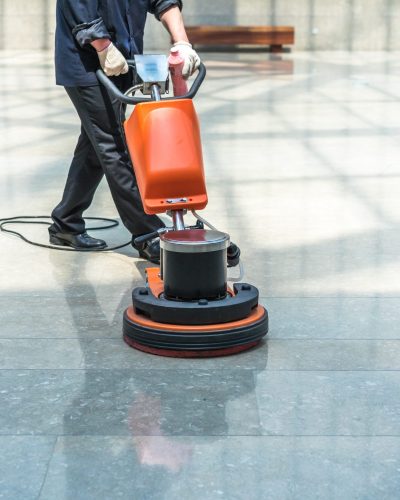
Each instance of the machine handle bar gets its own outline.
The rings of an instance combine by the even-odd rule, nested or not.
[[[102,69],[97,69],[96,75],[101,84],[110,92],[110,94],[124,104],[133,105],[152,101],[151,99],[144,97],[132,97],[124,95],[111,80],[107,77]],[[196,78],[187,94],[180,96],[165,98],[161,99],[164,101],[180,99],[193,99],[198,92],[206,76],[206,68],[203,63],[200,63],[198,73]],[[132,67],[136,63],[132,60],[128,60],[128,65]]]

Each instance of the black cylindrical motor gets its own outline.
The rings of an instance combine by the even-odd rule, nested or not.
[[[164,292],[166,297],[172,300],[198,300],[202,299],[211,300],[225,298],[227,291],[227,249],[229,245],[229,235],[218,231],[204,230],[195,230],[170,231],[161,236],[161,270],[164,283]]]

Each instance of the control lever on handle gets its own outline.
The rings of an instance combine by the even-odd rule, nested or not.
[[[136,247],[140,247],[146,243],[146,242],[158,237],[165,232],[166,232],[166,228],[162,228],[157,231],[142,235],[134,239],[134,244]]]

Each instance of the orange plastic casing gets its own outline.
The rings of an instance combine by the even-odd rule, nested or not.
[[[183,209],[194,210],[204,209],[208,201],[205,180],[199,123],[192,100],[188,99],[179,100],[163,101],[138,104],[130,117],[124,124],[126,138],[145,212],[149,214],[163,213],[169,210],[179,210]]]

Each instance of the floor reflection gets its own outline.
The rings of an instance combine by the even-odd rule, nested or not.
[[[260,427],[255,396],[255,380],[253,370],[202,370],[200,366],[198,370],[134,370],[83,370],[79,389],[64,414],[63,436],[109,435],[118,436],[129,436],[135,459],[131,464],[133,476],[147,474],[155,488],[154,493],[161,492],[175,476],[189,466],[193,455],[193,445],[180,436],[225,436],[235,433],[254,435],[260,434]],[[50,259],[53,273],[63,290],[72,320],[71,330],[78,336],[83,354],[87,352],[87,318],[77,313],[77,299],[91,304],[92,312],[100,329],[111,327],[121,328],[121,312],[131,292],[131,288],[125,290],[111,323],[107,318],[96,295],[95,284],[86,276],[85,269],[91,256],[74,254],[67,270],[60,264],[64,258],[57,253],[50,253]],[[76,472],[68,476],[77,457],[75,449],[70,455],[67,447],[64,453],[66,467],[66,481],[72,483],[65,491],[75,492]],[[257,366],[260,371],[266,368],[267,358],[266,354],[264,363]],[[82,364],[83,368],[91,361],[84,358]],[[138,267],[143,273],[143,265],[139,263]],[[74,492],[66,498],[74,498]]]

